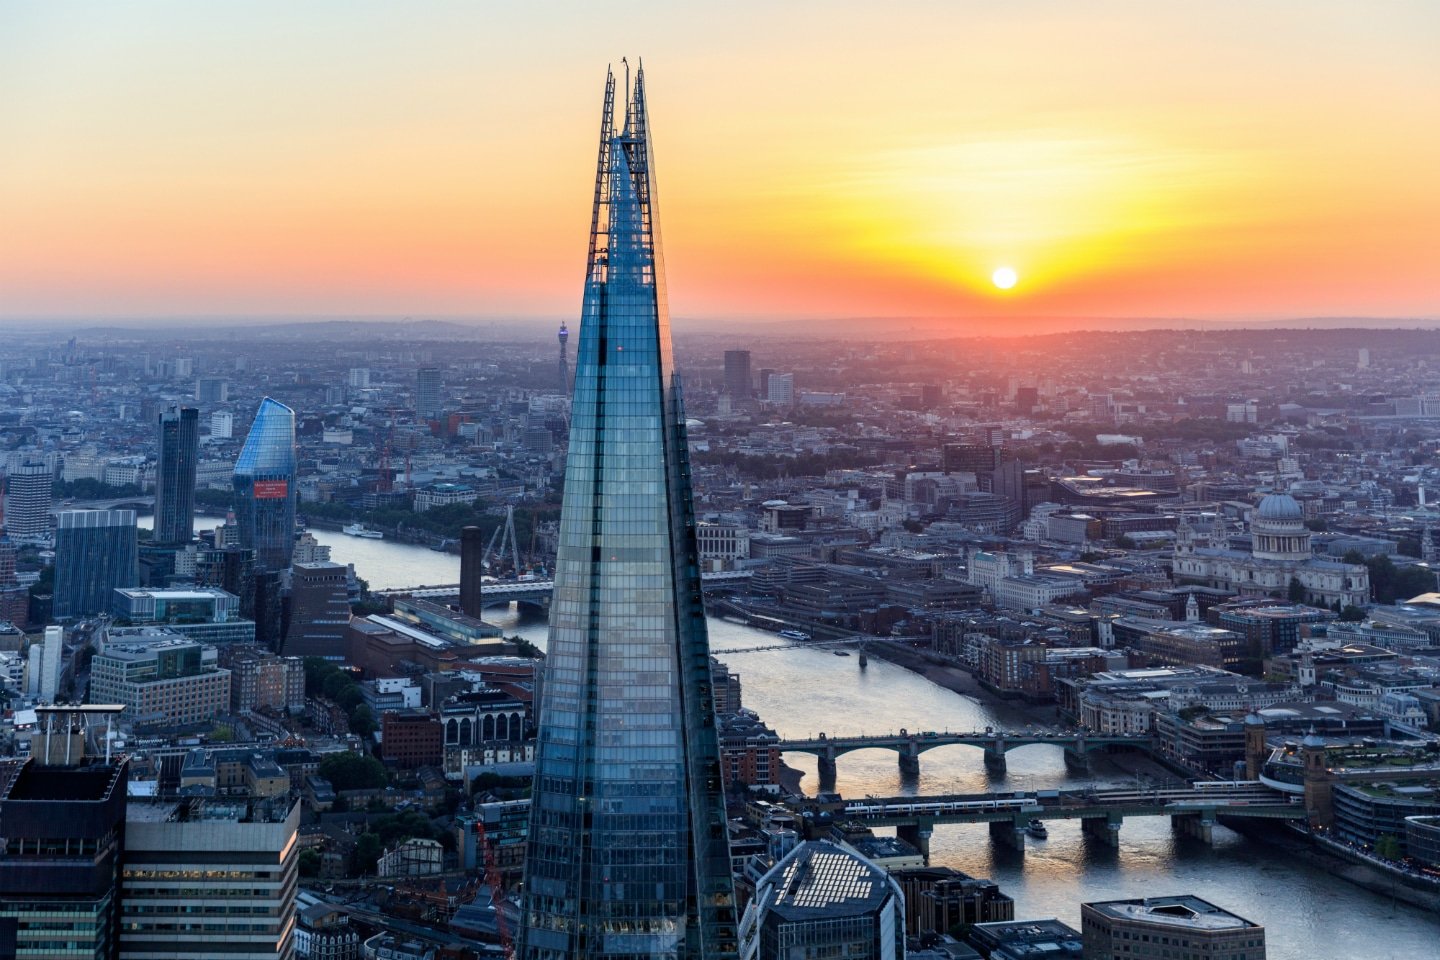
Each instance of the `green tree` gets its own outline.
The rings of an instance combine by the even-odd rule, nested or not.
[[[347,675],[337,670],[337,671],[325,677],[321,685],[324,696],[335,701],[347,687],[354,685],[354,681]]]
[[[1296,577],[1291,577],[1289,583],[1287,593],[1287,598],[1289,602],[1298,604],[1306,602],[1307,597],[1307,593],[1304,587]]]
[[[376,862],[385,851],[380,836],[372,832],[365,832],[358,838],[352,855],[351,870],[353,874],[364,875],[373,873],[376,868]]]
[[[1375,855],[1386,860],[1397,860],[1401,855],[1401,848],[1398,838],[1391,834],[1383,834],[1377,838],[1374,847]]]
[[[337,791],[360,789],[376,789],[385,787],[389,782],[384,766],[373,757],[350,751],[327,754],[319,763],[318,772],[321,777],[329,781]]]
[[[1365,610],[1354,605],[1346,605],[1340,612],[1340,620],[1344,622],[1360,622],[1366,619],[1366,615]]]
[[[1133,539],[1127,535],[1121,534],[1114,539],[1115,546],[1122,549],[1136,549],[1136,543]]]
[[[351,732],[360,737],[365,738],[371,737],[378,728],[378,724],[371,709],[368,705],[361,703],[349,714],[348,719]]]
[[[319,852],[314,850],[303,850],[297,858],[299,875],[303,877],[315,877],[321,872],[322,858]]]

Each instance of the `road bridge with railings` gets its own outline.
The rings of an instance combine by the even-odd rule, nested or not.
[[[1025,834],[1032,820],[1080,820],[1085,834],[1108,846],[1118,846],[1120,829],[1126,817],[1169,816],[1178,833],[1210,842],[1214,826],[1222,819],[1305,820],[1304,804],[1257,781],[1202,782],[1169,788],[1043,790],[1029,793],[914,797],[867,798],[830,804],[816,804],[835,819],[896,828],[897,835],[928,856],[930,835],[937,824],[989,823],[993,840],[1023,850]]]
[[[832,737],[822,733],[812,738],[782,740],[778,745],[781,751],[813,754],[819,758],[819,771],[822,784],[834,782],[837,758],[843,754],[863,749],[882,748],[897,752],[902,773],[918,773],[920,753],[940,747],[954,745],[966,745],[982,748],[986,766],[1003,771],[1007,751],[1034,744],[1050,744],[1063,747],[1067,765],[1075,769],[1088,769],[1090,752],[1121,748],[1153,750],[1153,742],[1149,736],[1071,732],[985,730],[968,732],[934,731],[915,733],[902,729],[899,733]]]

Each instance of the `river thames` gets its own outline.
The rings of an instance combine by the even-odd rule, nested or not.
[[[1050,821],[1047,841],[1029,839],[1023,856],[991,843],[985,826],[938,826],[932,839],[932,862],[996,881],[1016,901],[1016,918],[1057,917],[1079,929],[1080,902],[1183,892],[1196,894],[1266,926],[1271,960],[1436,957],[1440,917],[1372,893],[1217,826],[1213,846],[1173,836],[1168,817],[1126,820],[1118,852],[1083,840],[1078,822]],[[973,729],[1005,724],[1006,711],[947,690],[911,672],[873,657],[864,671],[856,659],[798,645],[777,651],[726,654],[727,650],[785,643],[773,635],[726,621],[710,619],[712,650],[742,678],[744,702],[783,737],[825,732],[832,735],[908,730]],[[837,789],[848,797],[921,793],[1031,790],[1088,783],[1135,784],[1127,772],[1099,765],[1091,777],[1068,773],[1059,747],[1041,744],[1011,751],[1004,776],[988,775],[978,749],[960,746],[937,748],[921,755],[919,777],[901,777],[895,753],[876,749],[848,754],[838,760]],[[373,588],[458,583],[458,557],[387,541],[364,540],[316,529],[316,539],[331,546],[335,562],[352,563]],[[487,619],[544,647],[545,618],[531,607],[487,610]],[[804,790],[816,790],[815,758],[791,754],[786,763],[805,771]]]

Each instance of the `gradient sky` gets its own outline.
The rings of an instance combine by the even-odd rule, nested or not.
[[[665,3],[209,2],[0,3],[0,316],[153,318],[224,315],[565,316],[578,310],[604,69],[625,54],[646,58],[672,310],[679,317],[726,319],[875,316],[956,317],[957,333],[1016,327],[990,318],[1069,315],[1272,319],[1296,316],[1440,317],[1440,9],[1436,0],[1251,0],[1207,3],[1040,0]],[[1019,271],[1019,285],[1001,293],[988,278],[1003,263]]]

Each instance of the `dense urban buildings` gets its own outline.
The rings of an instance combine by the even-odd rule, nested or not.
[[[591,243],[578,351],[547,663],[526,864],[521,955],[529,960],[559,960],[570,957],[735,956],[736,915],[709,676],[708,647],[700,589],[684,414],[671,351],[643,69],[622,96],[622,125],[615,129],[615,77],[607,77]]]

